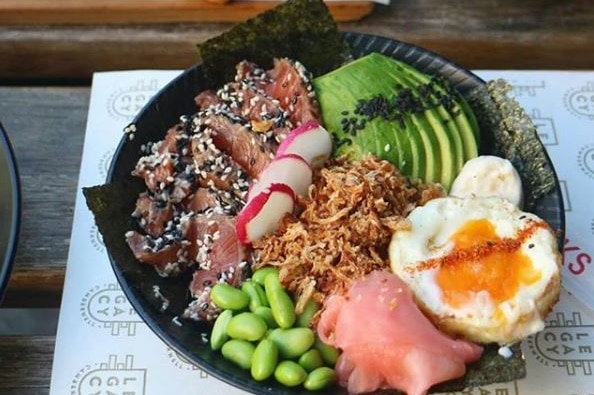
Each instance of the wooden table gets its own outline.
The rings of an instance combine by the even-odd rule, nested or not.
[[[195,43],[215,35],[231,26],[223,23],[193,24],[173,24],[41,26],[0,26],[0,117],[12,139],[20,169],[23,194],[23,218],[20,245],[7,293],[2,306],[24,308],[59,307],[67,258],[76,188],[88,106],[90,77],[94,71],[145,68],[186,68],[195,61]],[[476,0],[470,3],[464,0],[392,0],[391,6],[376,6],[372,14],[361,21],[341,24],[343,30],[377,34],[427,47],[469,68],[484,69],[594,69],[594,6],[590,0],[557,1],[551,0]],[[52,336],[0,336],[0,394],[48,394],[54,341]]]

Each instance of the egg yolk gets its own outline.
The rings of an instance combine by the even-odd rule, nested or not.
[[[452,252],[441,264],[437,274],[437,281],[444,294],[445,302],[454,307],[459,307],[472,299],[474,294],[480,291],[487,291],[494,303],[498,304],[514,296],[522,285],[529,285],[541,279],[541,273],[533,267],[531,259],[520,251],[523,240],[529,235],[524,231],[516,238],[501,238],[496,234],[494,225],[487,219],[470,220],[459,228],[451,238],[455,246]]]

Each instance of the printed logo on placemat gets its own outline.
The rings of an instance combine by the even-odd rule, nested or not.
[[[580,168],[585,174],[594,179],[594,144],[590,144],[585,146],[581,148],[578,154],[578,164]]]
[[[543,89],[547,86],[544,80],[538,81],[529,81],[521,83],[517,83],[512,80],[510,83],[512,86],[513,93],[515,97],[519,97],[526,96],[533,97],[537,95],[538,90]]]
[[[544,145],[549,146],[554,145],[558,145],[558,141],[555,127],[553,118],[547,117],[542,116],[539,109],[533,109],[530,115],[533,122],[537,129],[538,135]]]
[[[592,364],[594,361],[594,325],[583,325],[581,316],[579,312],[573,312],[570,319],[566,315],[566,313],[558,312],[547,323],[547,327],[541,332],[529,338],[527,342],[528,346],[538,361],[546,366],[557,367],[564,369],[568,375],[574,375],[579,372],[584,375],[588,376],[592,375]]]
[[[83,318],[90,326],[110,330],[111,335],[116,336],[122,335],[135,336],[137,327],[142,321],[129,303],[123,292],[116,282],[95,287],[88,291],[81,302],[80,309]]]
[[[71,395],[144,395],[147,370],[133,367],[134,355],[124,355],[124,362],[118,362],[118,355],[110,355],[107,363],[96,363],[92,365],[86,365],[75,377],[71,386]]]
[[[512,381],[514,382],[491,384],[493,385],[475,387],[467,388],[461,391],[453,393],[447,393],[447,395],[518,395],[519,393],[517,383],[516,381]]]
[[[96,250],[102,254],[105,250],[105,246],[102,235],[101,234],[96,226],[97,225],[92,225],[90,229],[90,235],[91,243]]]
[[[98,173],[101,178],[101,179],[105,179],[107,176],[112,159],[113,159],[114,151],[115,150],[111,149],[107,151],[101,156],[101,157],[98,164]]]
[[[208,378],[208,374],[192,363],[192,362],[182,355],[174,350],[168,347],[167,349],[167,353],[171,362],[173,363],[173,365],[181,370],[192,371],[197,371],[197,373],[202,380]]]
[[[154,79],[152,80],[139,80],[134,84],[120,89],[116,91],[109,97],[107,105],[107,110],[114,118],[121,119],[131,120],[148,101],[159,88],[158,80]]]
[[[579,118],[585,119],[594,120],[594,81],[590,81],[584,86],[573,88],[567,91],[564,96],[564,102],[565,106],[570,113]]]

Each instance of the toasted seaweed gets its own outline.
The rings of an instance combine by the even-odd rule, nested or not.
[[[122,181],[95,186],[83,188],[83,193],[88,207],[94,215],[96,225],[110,254],[119,261],[134,261],[135,259],[129,247],[125,242],[125,233],[130,230],[135,229],[136,225],[131,215],[134,206],[143,185],[140,181],[133,180],[133,182]]]
[[[509,347],[512,352],[512,356],[508,358],[499,355],[499,346],[492,344],[485,347],[482,357],[476,362],[468,365],[466,374],[461,378],[439,384],[431,388],[431,392],[449,392],[458,391],[464,388],[483,386],[491,383],[508,382],[526,377],[526,366],[524,356],[519,343]]]
[[[241,61],[247,59],[266,68],[270,68],[275,57],[286,57],[299,60],[315,77],[338,67],[346,60],[347,52],[344,40],[327,7],[322,0],[289,0],[284,3],[253,18],[235,26],[225,33],[197,45],[199,57],[203,64],[205,76],[217,86],[232,80],[235,74],[235,65]]]
[[[545,149],[538,136],[536,127],[532,121],[514,97],[510,95],[512,88],[510,84],[502,79],[488,81],[485,86],[477,88],[471,95],[470,101],[477,113],[477,117],[481,120],[484,140],[481,151],[504,157],[511,161],[519,173],[527,193],[525,197],[525,206],[529,211],[538,199],[552,191],[556,186],[556,177],[554,171],[551,167]]]

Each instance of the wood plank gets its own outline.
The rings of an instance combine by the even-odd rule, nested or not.
[[[371,14],[360,21],[339,24],[342,30],[376,34],[427,47],[469,68],[534,69],[594,69],[594,53],[591,49],[591,40],[594,35],[594,8],[589,0],[570,0],[562,2],[535,0],[475,0],[471,8],[465,0],[442,1],[438,0],[393,0],[389,6],[377,5]],[[222,32],[232,25],[227,23],[174,23],[168,24],[65,26],[0,26],[0,53],[4,54],[0,67],[0,83],[79,83],[88,84],[93,71],[149,68],[184,69],[196,62],[196,44]]]
[[[0,392],[4,395],[45,395],[49,393],[55,341],[55,336],[0,336]]]
[[[245,20],[273,7],[280,3],[276,1],[227,1],[205,0],[96,0],[92,1],[76,0],[2,0],[0,4],[0,23],[9,25],[64,24],[104,24],[123,23],[130,24],[176,22],[236,22]],[[373,9],[374,3],[367,1],[354,1],[342,2],[330,1],[326,4],[337,21],[347,21],[358,20],[369,14]]]
[[[54,267],[50,266],[32,267],[25,267],[17,266],[11,275],[2,304],[2,308],[59,308],[61,303],[62,294],[64,283],[65,271],[65,267]]]
[[[68,252],[86,119],[88,108],[89,88],[14,88],[0,87],[0,116],[14,147],[20,173],[23,211],[19,245],[12,274],[3,305],[7,307],[59,307]]]

